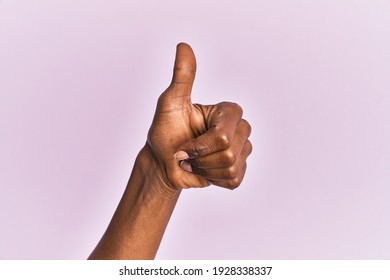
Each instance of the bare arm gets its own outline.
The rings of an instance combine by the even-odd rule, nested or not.
[[[195,57],[191,48],[187,44],[178,44],[172,82],[165,92],[159,98],[154,119],[148,134],[147,142],[137,157],[131,176],[123,196],[105,233],[95,249],[89,259],[154,259],[165,230],[178,198],[182,189],[194,187],[205,187],[211,184],[230,189],[238,187],[244,176],[246,169],[246,159],[251,152],[252,146],[248,139],[251,129],[249,123],[242,118],[242,109],[237,104],[225,102],[214,105],[203,105],[191,103],[191,90],[195,78],[196,66]]]
[[[163,182],[156,162],[153,158],[150,147],[147,143],[137,157],[132,173],[125,191],[114,215],[106,231],[98,245],[90,256],[90,259],[153,259],[155,256],[164,232],[180,193],[180,190],[172,190],[162,186]]]

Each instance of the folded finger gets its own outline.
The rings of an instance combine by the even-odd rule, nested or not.
[[[233,190],[234,189],[235,189],[242,183],[244,176],[246,172],[247,166],[246,161],[240,171],[240,172],[235,178],[228,180],[209,180],[210,183],[214,185],[229,189]]]
[[[190,159],[198,158],[204,156],[227,149],[231,146],[236,128],[242,117],[242,109],[235,103],[224,102],[211,107],[206,117],[206,121],[208,130],[203,134],[186,142],[178,148],[178,153],[182,151],[186,152]]]
[[[212,168],[224,168],[228,167],[233,166],[239,157],[243,149],[245,143],[250,134],[251,130],[249,123],[246,120],[242,119],[238,124],[236,128],[235,133],[233,137],[232,143],[230,147],[224,150],[213,153],[202,157],[191,159],[189,161],[190,164],[196,167],[205,169]]]
[[[191,165],[187,162],[184,166],[193,173],[211,181],[216,180],[218,181],[223,180],[233,180],[241,174],[243,166],[246,164],[246,160],[252,150],[252,146],[249,140],[246,140],[244,147],[239,157],[235,163],[231,166],[223,168],[201,168]]]

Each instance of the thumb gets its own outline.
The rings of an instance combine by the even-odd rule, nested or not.
[[[179,96],[187,95],[190,96],[193,84],[195,79],[196,67],[196,59],[194,53],[192,49],[188,44],[184,43],[177,44],[175,63],[174,65],[173,76],[170,86],[171,89],[174,89],[174,94],[177,94]]]

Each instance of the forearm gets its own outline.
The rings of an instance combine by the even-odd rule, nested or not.
[[[134,167],[124,194],[105,233],[97,246],[88,259],[153,259],[155,256],[167,225],[181,191],[167,187],[157,162],[154,158],[149,146],[146,144],[137,157]]]

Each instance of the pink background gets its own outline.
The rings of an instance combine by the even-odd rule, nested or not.
[[[390,0],[359,1],[312,1],[308,0],[238,1],[18,1],[2,0],[0,7],[0,259],[82,259],[87,257],[102,235],[122,194],[137,153],[144,143],[158,96],[169,83],[176,44],[184,40],[192,45],[198,60],[198,74],[193,94],[194,102],[209,104],[226,100],[240,103],[245,111],[245,117],[252,125],[254,151],[249,160],[247,175],[241,187],[233,192],[215,187],[183,192],[167,230],[158,255],[163,259],[390,259]]]

